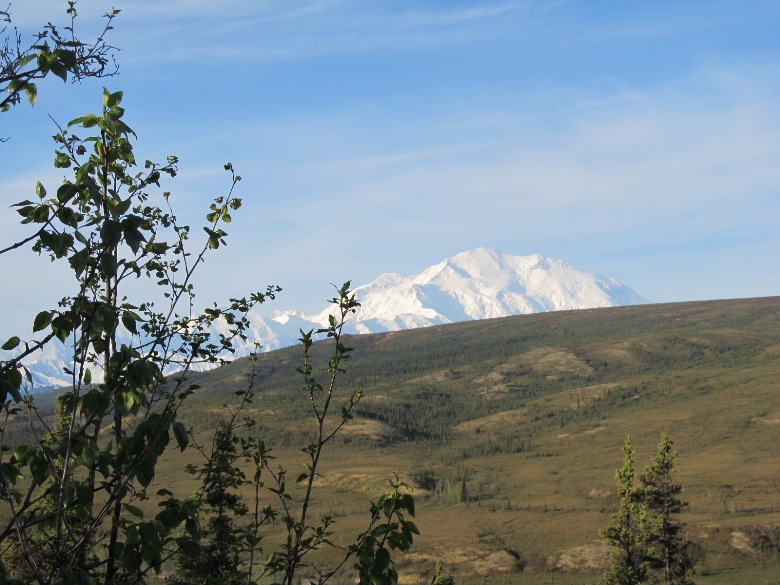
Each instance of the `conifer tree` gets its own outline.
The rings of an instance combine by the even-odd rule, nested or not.
[[[175,585],[236,585],[247,582],[247,575],[242,569],[240,555],[244,548],[239,529],[234,524],[234,518],[244,516],[248,511],[236,489],[245,483],[246,478],[237,464],[240,454],[236,447],[238,441],[230,424],[222,424],[215,433],[212,457],[200,468],[193,468],[192,472],[203,476],[204,515],[208,518],[204,527],[200,553],[193,558],[181,555],[178,560],[177,574],[168,580]]]
[[[673,481],[673,466],[676,455],[672,439],[663,432],[656,454],[641,476],[641,497],[646,509],[646,517],[644,522],[647,562],[651,570],[659,574],[659,582],[669,585],[692,585],[693,563],[689,548],[689,541],[681,533],[684,523],[678,519],[678,515],[688,507],[688,503],[680,498],[683,486]]]
[[[602,535],[613,548],[612,563],[602,576],[601,585],[639,585],[644,583],[647,575],[640,524],[644,511],[640,492],[635,486],[635,472],[634,460],[635,450],[632,448],[630,438],[626,438],[623,446],[624,464],[616,473],[618,484],[618,494],[620,498],[620,508],[612,517],[612,524],[602,531]]]

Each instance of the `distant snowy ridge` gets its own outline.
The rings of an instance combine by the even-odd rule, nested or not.
[[[613,278],[586,273],[565,262],[536,254],[528,256],[511,256],[484,247],[457,254],[423,270],[419,274],[407,276],[386,272],[370,283],[355,288],[354,292],[361,305],[355,314],[350,316],[344,331],[360,334],[402,330],[458,322],[541,312],[641,304],[649,302],[634,291]],[[296,311],[277,311],[268,316],[255,312],[249,314],[250,328],[247,341],[238,348],[238,355],[247,355],[259,342],[264,352],[296,344],[301,331],[326,327],[333,309],[330,304],[321,313],[309,315]],[[33,375],[36,389],[70,383],[62,369],[66,362],[67,351],[64,346],[54,346],[27,364]],[[216,323],[215,331],[227,332],[227,323]]]

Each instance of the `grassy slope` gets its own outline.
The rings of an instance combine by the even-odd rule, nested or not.
[[[672,435],[679,453],[676,470],[692,508],[686,515],[690,537],[700,549],[699,583],[777,583],[780,526],[779,443],[780,298],[760,299],[657,305],[539,314],[348,339],[356,354],[344,382],[367,390],[360,413],[325,458],[325,471],[315,505],[335,512],[346,535],[355,532],[369,499],[381,493],[383,480],[394,470],[417,487],[418,524],[423,532],[403,570],[408,576],[428,576],[439,557],[459,583],[583,583],[596,581],[604,554],[597,535],[616,506],[614,471],[622,462],[621,443],[630,434],[640,468],[651,458],[662,430]],[[296,375],[298,349],[290,348],[259,356],[260,392],[250,412],[286,466],[296,469],[295,447],[310,421]],[[246,384],[248,361],[240,360],[215,372],[190,377],[202,386],[183,412],[184,421],[203,432],[221,417],[221,405]],[[186,486],[178,455],[159,472],[166,486]]]

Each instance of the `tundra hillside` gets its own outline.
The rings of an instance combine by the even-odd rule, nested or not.
[[[675,478],[690,506],[681,516],[696,562],[696,583],[771,583],[777,578],[780,535],[780,488],[776,474],[780,453],[780,398],[777,383],[780,372],[780,297],[567,311],[486,320],[401,332],[348,337],[355,358],[344,380],[346,388],[365,387],[368,391],[321,470],[315,507],[332,514],[341,530],[357,527],[369,499],[394,470],[416,488],[418,536],[413,553],[400,563],[399,572],[411,579],[429,579],[439,558],[457,583],[595,583],[610,561],[610,551],[599,535],[619,506],[615,473],[623,461],[622,442],[630,435],[639,471],[653,457],[662,431],[675,439]],[[256,423],[253,433],[277,446],[274,454],[281,463],[300,459],[295,450],[306,427],[298,373],[300,348],[289,348],[257,356],[257,396],[247,412]],[[202,387],[179,412],[179,419],[198,436],[223,421],[222,403],[230,402],[252,368],[249,361],[239,360],[212,372],[189,375],[189,381]],[[171,486],[190,481],[182,468],[187,461],[179,455],[159,462],[158,477]]]

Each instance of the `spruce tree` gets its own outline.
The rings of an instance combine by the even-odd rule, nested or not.
[[[247,514],[247,507],[236,490],[246,481],[244,474],[236,464],[241,455],[236,447],[239,442],[229,424],[222,424],[215,433],[212,456],[201,468],[192,468],[193,472],[201,476],[203,481],[203,497],[207,521],[203,531],[200,553],[193,558],[179,556],[176,575],[168,579],[173,585],[236,585],[247,582],[247,574],[243,570],[240,556],[245,548],[240,528],[235,525],[235,519]]]
[[[605,572],[600,582],[603,585],[639,585],[644,583],[647,575],[640,524],[644,511],[640,491],[634,486],[636,473],[633,460],[636,451],[631,447],[630,438],[626,438],[623,446],[624,464],[616,473],[620,503],[619,509],[612,517],[612,524],[602,531],[602,535],[613,548],[612,564]]]
[[[673,466],[676,455],[672,439],[663,432],[656,454],[641,476],[641,497],[646,509],[646,517],[643,523],[647,560],[650,569],[657,574],[660,582],[669,585],[692,585],[693,563],[690,553],[688,540],[681,533],[684,523],[678,519],[678,515],[688,507],[688,503],[681,499],[682,485],[673,481]]]

